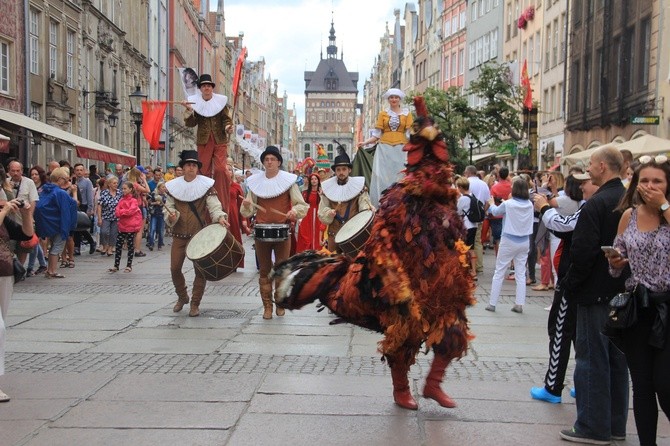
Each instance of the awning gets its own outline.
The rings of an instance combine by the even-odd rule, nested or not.
[[[136,165],[136,158],[133,156],[101,144],[73,134],[16,112],[0,109],[0,121],[4,121],[30,130],[55,139],[60,141],[68,145],[74,146],[78,157],[97,160],[109,163],[115,163],[132,166]]]
[[[494,157],[499,154],[496,153],[498,152],[489,152],[491,153],[486,153],[474,155],[472,157],[472,163],[476,163],[485,159]]]

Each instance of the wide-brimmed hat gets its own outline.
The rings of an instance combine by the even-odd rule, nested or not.
[[[283,162],[283,159],[281,155],[280,151],[277,147],[273,146],[268,146],[262,153],[260,156],[261,163],[264,162],[264,159],[266,155],[270,154],[276,156],[279,161],[281,166]]]
[[[338,166],[346,166],[350,168],[353,168],[350,158],[346,153],[342,151],[338,156],[336,156],[332,165],[331,168],[333,171]]]
[[[201,168],[202,164],[198,158],[198,152],[195,150],[185,150],[179,153],[180,160],[179,163],[179,167],[183,168],[184,164],[191,162],[197,163],[198,167]]]
[[[576,180],[581,181],[586,181],[591,179],[591,177],[589,173],[576,173],[572,175]]]
[[[401,100],[405,98],[405,93],[401,90],[397,88],[389,88],[384,94],[382,98],[387,99],[391,96],[399,96]]]
[[[216,85],[213,81],[211,75],[207,74],[203,74],[199,77],[197,85],[199,89],[203,84],[210,84],[214,89]]]

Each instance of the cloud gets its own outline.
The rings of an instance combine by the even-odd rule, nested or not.
[[[278,94],[287,93],[289,110],[295,105],[298,122],[304,122],[304,71],[315,71],[322,55],[326,57],[330,28],[333,20],[339,59],[343,51],[344,63],[349,71],[359,71],[358,89],[360,102],[365,80],[370,77],[371,69],[380,50],[380,40],[386,29],[386,22],[392,32],[395,19],[393,13],[394,7],[404,11],[404,2],[394,6],[387,0],[284,0],[280,2],[276,0],[226,0],[224,4],[225,30],[227,36],[237,36],[239,32],[244,32],[244,44],[249,51],[248,60],[254,61],[263,58],[266,63],[266,75],[278,80]],[[214,9],[217,2],[212,2]]]

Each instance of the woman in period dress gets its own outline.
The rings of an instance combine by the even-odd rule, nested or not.
[[[251,233],[247,225],[246,219],[241,217],[239,210],[244,199],[243,192],[241,185],[235,181],[235,176],[233,167],[231,164],[227,164],[227,168],[229,173],[230,183],[229,191],[230,197],[228,213],[228,220],[230,224],[229,231],[231,231],[234,238],[242,245],[242,233],[249,235]],[[244,256],[243,254],[237,268],[244,268]]]
[[[371,132],[372,136],[366,140],[359,143],[358,147],[377,142],[379,143],[375,152],[370,183],[370,196],[373,206],[378,207],[380,195],[383,191],[402,177],[408,155],[402,150],[408,139],[408,135],[413,123],[413,118],[408,107],[402,104],[405,94],[401,89],[391,88],[383,96],[389,101],[389,107],[379,113],[375,127]]]
[[[304,201],[310,206],[306,216],[302,219],[299,226],[298,237],[296,252],[302,252],[306,250],[319,250],[321,246],[322,235],[321,224],[317,216],[317,213],[320,201],[321,187],[320,177],[316,174],[310,174],[307,190],[302,192]]]

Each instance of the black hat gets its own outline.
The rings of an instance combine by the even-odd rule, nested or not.
[[[334,170],[338,166],[346,166],[350,168],[353,168],[349,157],[343,147],[341,145],[337,147],[339,154],[335,157],[334,162],[330,169]]]
[[[180,162],[179,160],[179,167],[183,167],[185,163],[189,162],[193,162],[197,163],[200,169],[202,165],[198,158],[198,152],[195,150],[185,150],[179,153]]]
[[[199,89],[203,84],[211,84],[214,89],[216,85],[213,81],[211,75],[207,74],[203,74],[199,77],[197,85]]]
[[[280,151],[277,147],[273,146],[268,146],[262,153],[260,156],[261,163],[263,162],[266,155],[270,154],[275,156],[280,161],[280,167],[283,162],[283,159],[281,155]]]

